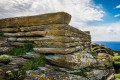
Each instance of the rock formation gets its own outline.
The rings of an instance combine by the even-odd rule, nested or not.
[[[4,33],[3,35],[5,36],[12,46],[23,46],[21,45],[27,42],[32,43],[35,45],[34,51],[35,49],[35,52],[44,53],[49,53],[62,54],[66,54],[74,52],[80,50],[85,50],[90,44],[90,34],[86,32],[79,30],[67,24],[70,22],[71,17],[69,14],[62,12],[57,12],[59,13],[54,13],[39,15],[35,16],[21,17],[12,18],[4,19],[0,20],[0,27],[0,31],[3,31]],[[90,52],[90,49],[89,50]]]
[[[25,43],[30,43],[34,45],[34,52],[42,54],[46,54],[46,60],[50,63],[45,66],[46,67],[41,67],[40,66],[38,70],[32,70],[26,71],[26,76],[25,80],[41,80],[39,79],[48,80],[100,80],[104,79],[115,72],[112,64],[112,60],[110,55],[100,56],[105,54],[103,53],[99,53],[99,55],[95,56],[93,56],[91,52],[91,48],[90,43],[91,45],[91,39],[90,32],[88,31],[82,31],[75,28],[69,25],[70,19],[71,21],[71,17],[68,13],[62,12],[60,12],[56,13],[52,13],[40,15],[33,16],[21,17],[2,19],[0,21],[0,31],[3,32],[3,37],[7,38],[6,39],[6,42],[2,41],[0,43],[1,46],[6,43],[11,47],[20,47],[24,46]]]

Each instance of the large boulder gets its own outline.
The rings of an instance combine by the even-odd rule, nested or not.
[[[38,80],[42,79],[47,80],[106,80],[108,76],[112,76],[110,75],[114,74],[114,69],[112,65],[111,57],[109,56],[108,55],[108,54],[103,56],[102,53],[97,56],[96,57],[91,55],[92,54],[85,52],[87,51],[82,51],[84,52],[77,52],[73,54],[62,55],[58,54],[60,55],[55,54],[57,55],[47,55],[46,58],[49,63],[49,66],[48,64],[44,67],[39,67],[39,69],[37,70],[32,70],[26,71],[26,76],[25,80]],[[103,58],[104,57],[106,58]],[[102,60],[99,60],[100,59]],[[113,77],[114,79],[114,76]]]
[[[55,65],[64,67],[68,68],[77,69],[83,68],[93,65],[97,63],[96,59],[94,59],[94,57],[90,54],[85,51],[81,52],[78,52],[73,54],[63,55],[52,55],[46,56],[46,60],[47,58],[49,62]]]

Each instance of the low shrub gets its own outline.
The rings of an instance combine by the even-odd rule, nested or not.
[[[0,37],[4,36],[4,32],[0,32]]]
[[[0,58],[0,62],[4,63],[8,63],[12,58],[11,56],[7,55],[1,55]]]
[[[113,61],[116,66],[120,66],[120,56],[114,56],[113,59]]]
[[[120,74],[115,74],[115,79],[118,79],[119,77],[119,80],[120,80],[120,75]]]

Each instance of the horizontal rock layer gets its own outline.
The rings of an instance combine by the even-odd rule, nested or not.
[[[60,48],[66,48],[70,47],[81,46],[90,45],[90,42],[75,42],[69,43],[55,42],[45,42],[35,41],[37,47],[48,47],[57,48],[55,47]]]
[[[77,47],[67,48],[34,48],[34,51],[38,53],[48,53],[61,54],[66,54],[71,53],[76,51],[83,50],[83,47],[81,46],[75,46]]]
[[[2,19],[0,21],[1,25],[0,23],[0,32],[3,32],[3,36],[6,37],[7,37],[7,41],[12,47],[15,46],[20,47],[24,46],[25,43],[31,43],[35,46],[34,49],[35,52],[44,53],[64,54],[66,54],[81,50],[85,50],[90,51],[90,47],[91,39],[90,32],[88,31],[82,31],[75,28],[67,24],[70,22],[71,16],[68,14],[63,12],[59,12],[57,13],[53,13],[40,15],[34,16],[18,17],[14,18]]]
[[[69,23],[71,19],[71,15],[67,14],[69,13],[61,12],[57,12],[59,13],[52,13],[44,14],[40,15],[32,16],[19,17],[11,18],[1,19],[0,22],[0,27],[11,27],[26,26],[32,26],[37,25],[52,24],[69,24]]]
[[[29,41],[30,42],[38,41],[43,42],[78,42],[79,41],[84,42],[88,42],[91,40],[82,38],[81,39],[76,37],[24,37],[20,38],[14,37],[10,37],[12,38],[8,38],[8,42],[9,41],[15,42],[13,41],[25,42]]]
[[[69,25],[65,24],[52,24],[50,25],[44,25],[36,26],[24,27],[10,28],[0,28],[0,31],[7,32],[23,32],[36,31],[40,31],[53,30],[65,30],[70,31],[76,33],[90,36],[87,32],[86,34],[86,30],[85,32],[77,29]]]
[[[4,36],[9,37],[19,37],[23,36],[21,37],[28,36],[63,36],[74,37],[85,38],[87,35],[89,37],[87,34],[85,37],[85,35],[75,33],[65,30],[48,30],[46,31],[36,31],[24,32],[10,33],[4,33]]]

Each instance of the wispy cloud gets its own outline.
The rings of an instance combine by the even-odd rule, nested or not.
[[[3,0],[5,1],[0,0],[0,18],[13,17],[18,16],[22,16],[33,15],[46,13],[53,12],[63,11],[67,12],[72,15],[72,18],[71,25],[73,25],[77,27],[79,27],[85,25],[87,21],[94,21],[94,20],[98,21],[102,21],[102,17],[103,17],[105,12],[99,7],[101,7],[100,5],[96,6],[92,1],[93,0]]]
[[[85,28],[87,29],[84,28],[83,30],[90,30],[92,37],[92,41],[120,41],[120,37],[119,36],[120,32],[120,28],[119,24],[120,26],[120,22],[116,22],[118,23],[112,23],[104,25],[94,26],[89,26]]]
[[[120,15],[120,14],[118,14],[113,17],[119,17]]]
[[[116,8],[120,8],[120,5],[119,5],[117,6],[116,7]]]

